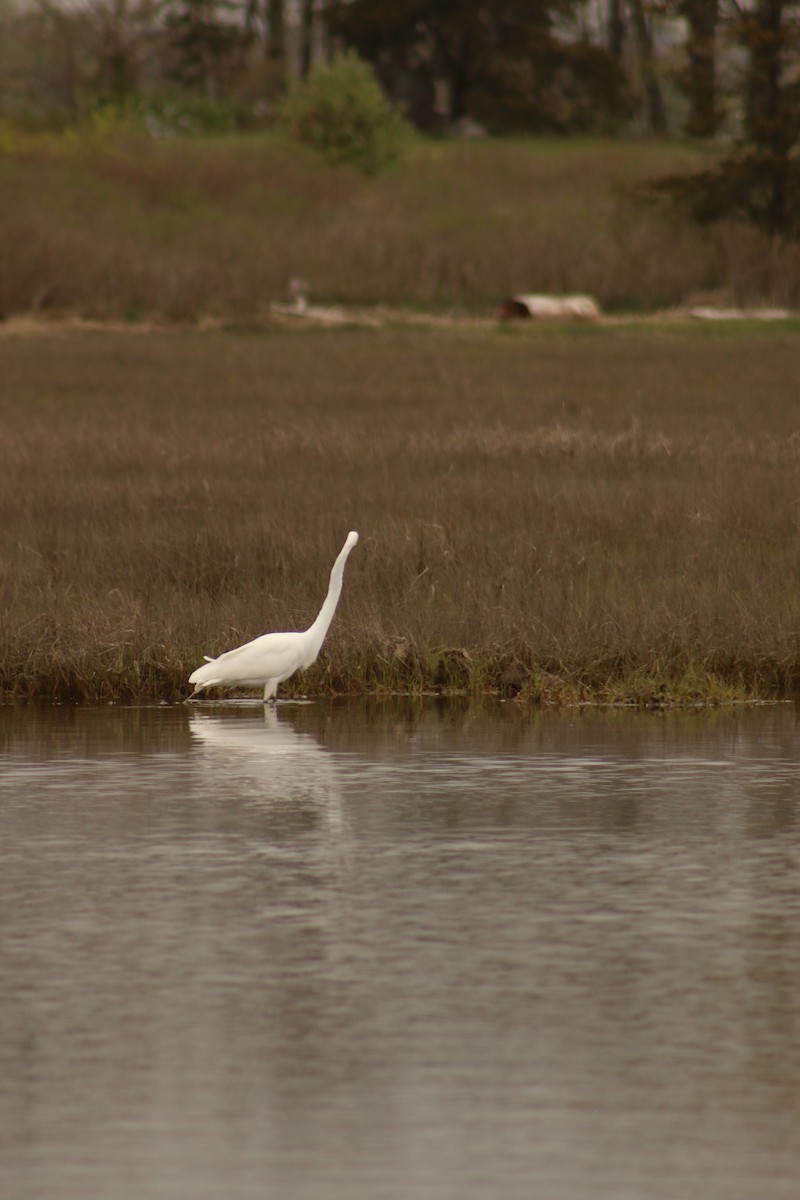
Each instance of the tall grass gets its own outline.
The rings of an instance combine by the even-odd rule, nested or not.
[[[195,320],[206,315],[259,315],[296,275],[310,281],[315,300],[489,310],[514,291],[590,291],[608,310],[653,310],[711,292],[727,302],[800,304],[800,252],[796,246],[770,246],[759,234],[732,225],[707,233],[631,201],[630,184],[704,161],[693,147],[655,143],[512,141],[465,143],[419,143],[405,165],[372,180],[344,167],[330,168],[302,149],[267,136],[160,142],[137,135],[66,140],[12,134],[0,146],[0,317],[32,310],[105,318]]]
[[[284,687],[317,691],[495,689],[552,701],[597,697],[659,703],[664,699],[772,695],[794,690],[800,677],[800,449],[796,397],[797,329],[789,326],[728,332],[617,329],[582,332],[312,331],[250,336],[215,333],[10,335],[0,339],[0,618],[0,689],[6,697],[65,699],[180,696],[203,654],[220,652],[271,628],[302,628],[317,614],[334,557],[350,527],[362,534],[348,565],[340,608],[317,666]]]

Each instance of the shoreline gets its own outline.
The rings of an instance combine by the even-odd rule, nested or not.
[[[428,679],[404,688],[398,682],[355,679],[340,668],[335,685],[314,687],[300,677],[295,687],[281,685],[278,703],[318,703],[351,701],[382,702],[390,700],[413,702],[423,700],[509,703],[521,709],[577,711],[585,708],[661,712],[795,704],[799,693],[794,689],[767,686],[765,681],[756,682],[760,673],[754,666],[748,673],[755,685],[743,685],[741,671],[731,680],[710,673],[703,680],[694,671],[684,678],[658,677],[636,670],[602,684],[582,682],[579,672],[569,680],[533,669],[526,680],[510,683],[500,676],[467,686],[449,685],[436,686]],[[137,705],[160,706],[222,704],[261,705],[260,689],[212,689],[208,696],[193,697],[187,682],[190,667],[181,675],[144,685],[131,679],[93,674],[91,682],[79,683],[77,672],[66,665],[55,675],[26,681],[24,673],[16,676],[16,683],[0,684],[0,706],[28,705],[57,706]],[[0,669],[0,680],[16,673]]]
[[[776,326],[792,329],[800,322],[800,310],[765,308],[736,308],[687,305],[648,312],[602,313],[591,319],[559,317],[506,320],[491,314],[460,311],[424,311],[411,308],[394,308],[383,305],[357,306],[334,304],[326,307],[312,306],[303,311],[293,311],[286,305],[271,305],[269,311],[245,316],[209,315],[196,320],[174,321],[153,317],[134,320],[96,319],[74,314],[44,315],[33,312],[12,313],[0,320],[0,337],[51,336],[86,333],[127,334],[137,336],[219,332],[251,335],[293,331],[365,329],[388,331],[394,328],[411,330],[497,332],[505,335],[548,332],[565,334],[607,329],[669,327],[740,331],[748,325],[760,330]]]

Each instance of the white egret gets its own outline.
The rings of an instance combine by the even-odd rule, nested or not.
[[[267,633],[216,658],[206,657],[206,663],[191,674],[189,682],[195,685],[192,696],[210,687],[264,687],[263,699],[265,703],[274,698],[279,684],[299,669],[308,667],[316,660],[333,617],[341,591],[346,560],[358,540],[358,533],[351,530],[331,570],[328,593],[316,619],[306,631]]]

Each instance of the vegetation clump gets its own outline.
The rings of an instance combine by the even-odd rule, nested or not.
[[[330,63],[313,65],[303,83],[290,93],[281,109],[281,119],[298,141],[318,152],[330,163],[348,165],[367,175],[375,175],[398,160],[403,153],[410,131],[399,113],[382,92],[371,67],[350,51],[334,56]]]
[[[747,9],[736,6],[737,18],[733,31],[747,59],[741,125],[731,148],[704,168],[654,181],[647,189],[651,194],[671,196],[700,222],[718,222],[729,217],[758,228],[771,239],[800,240],[800,94],[797,53],[798,29],[796,6],[783,0],[770,0]]]

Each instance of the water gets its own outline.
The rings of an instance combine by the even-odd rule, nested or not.
[[[512,705],[444,706],[418,706],[228,705],[133,709],[0,709],[0,1189],[3,1200],[516,1200],[796,1200],[800,1182],[800,727],[792,707],[708,715],[530,715]]]

